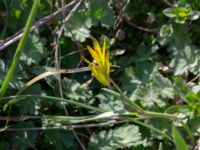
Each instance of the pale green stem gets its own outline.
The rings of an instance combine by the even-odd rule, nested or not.
[[[156,112],[144,111],[143,114],[144,116],[152,118],[160,118],[172,120],[178,120],[180,119],[175,116],[175,115],[163,113]]]
[[[40,95],[22,95],[18,96],[13,96],[4,98],[2,99],[7,99],[14,98],[10,100],[4,105],[3,110],[5,110],[11,105],[19,101],[25,100],[29,100],[24,98],[29,98],[33,97],[31,98],[45,99],[50,101],[59,102],[63,101],[64,102],[74,105],[84,108],[92,110],[98,112],[105,112],[102,109],[92,106],[78,102],[77,102],[73,100],[69,100],[57,97],[50,96]],[[20,98],[22,99],[19,99]]]
[[[152,112],[143,110],[140,106],[130,100],[123,92],[113,80],[111,78],[111,82],[117,90],[121,95],[124,100],[131,106],[139,113],[139,115],[151,118],[159,118],[168,119],[174,121],[178,121],[182,124],[184,129],[185,129],[189,136],[191,140],[193,145],[194,145],[194,137],[191,130],[190,129],[187,124],[186,124],[179,118],[174,115],[170,114],[166,114],[157,112]]]
[[[173,139],[168,135],[164,132],[163,132],[160,130],[156,128],[151,125],[146,124],[140,121],[133,119],[131,119],[132,121],[138,124],[150,129],[151,130],[160,134],[167,139],[173,143],[174,143]]]
[[[136,110],[134,111],[140,112],[144,112],[144,110],[138,105],[130,100],[123,92],[113,80],[111,78],[111,82],[117,90],[121,95],[124,101],[130,106],[134,109]]]
[[[188,125],[181,120],[180,121],[182,125],[186,131],[190,138],[192,143],[192,147],[194,147],[195,143],[195,139],[193,134],[191,130]]]
[[[28,35],[30,30],[31,25],[36,14],[38,8],[39,2],[41,0],[35,0],[31,10],[30,14],[26,23],[26,24],[23,35],[19,43],[13,59],[11,66],[8,71],[7,75],[1,87],[0,94],[0,102],[1,100],[1,99],[4,95],[8,87],[10,81],[13,75],[19,60],[21,54],[26,41]]]

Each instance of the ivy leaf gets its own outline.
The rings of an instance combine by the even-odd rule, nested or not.
[[[141,134],[138,127],[134,125],[126,125],[115,129],[107,131],[102,131],[98,134],[91,137],[89,145],[89,150],[113,150],[121,148],[126,148],[126,147],[130,148],[131,147],[140,145],[142,142],[141,138],[142,140]]]

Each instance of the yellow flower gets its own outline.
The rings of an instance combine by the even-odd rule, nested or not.
[[[91,62],[85,58],[83,57],[84,61],[88,63],[91,70],[96,79],[101,83],[106,86],[109,86],[110,84],[110,68],[109,55],[109,51],[106,51],[106,41],[104,38],[103,43],[102,49],[96,39],[94,37],[93,42],[94,49],[89,46],[87,46],[87,48],[91,55],[93,59],[93,62]]]

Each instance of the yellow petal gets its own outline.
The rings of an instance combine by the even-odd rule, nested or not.
[[[105,75],[102,75],[101,71],[100,73],[98,67],[93,66],[92,68],[91,66],[91,69],[96,79],[101,83],[102,83],[102,84],[107,86],[109,84],[104,76]]]
[[[103,51],[103,56],[105,56],[106,46],[106,39],[104,37],[103,44],[103,49],[102,47]]]
[[[94,48],[97,53],[101,58],[102,56],[102,54],[100,46],[98,42],[95,38],[93,38],[93,42]]]
[[[94,60],[95,58],[95,60],[98,59],[97,54],[90,46],[89,46],[87,46],[87,48]]]
[[[91,62],[83,56],[82,55],[83,60],[90,65],[92,62]]]

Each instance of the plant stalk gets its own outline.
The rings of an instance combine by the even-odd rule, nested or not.
[[[30,14],[26,23],[26,24],[23,35],[19,43],[14,56],[13,59],[11,66],[1,87],[0,94],[0,102],[5,93],[7,89],[11,79],[17,66],[20,56],[22,52],[27,39],[28,33],[29,35],[30,28],[37,11],[40,0],[35,0],[31,10]]]

